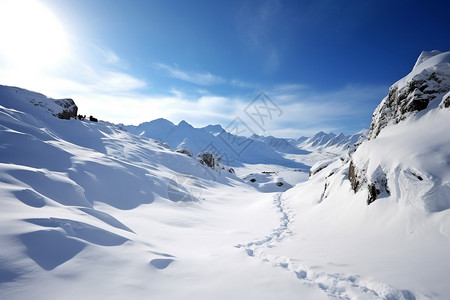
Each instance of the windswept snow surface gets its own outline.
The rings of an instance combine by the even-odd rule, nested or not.
[[[272,199],[273,194],[260,192],[228,172],[218,172],[202,166],[194,159],[167,149],[154,140],[133,135],[110,123],[57,119],[42,106],[34,106],[30,101],[36,94],[16,88],[0,86],[0,115],[0,244],[0,299],[7,299],[125,299],[260,299],[291,298],[295,295],[321,299],[326,296],[317,289],[301,284],[288,273],[251,259],[235,244],[269,234],[279,223]]]
[[[348,158],[337,159],[311,177],[283,193],[266,191],[241,179],[239,175],[211,170],[186,155],[174,152],[152,139],[133,135],[110,123],[57,119],[44,108],[27,103],[30,92],[0,85],[0,244],[0,299],[328,299],[450,299],[448,251],[450,247],[449,209],[445,209],[446,190],[437,190],[445,205],[432,211],[406,201],[412,194],[420,204],[421,192],[430,190],[428,201],[434,200],[432,183],[448,184],[448,138],[439,139],[449,127],[449,109],[440,111],[418,123],[385,129],[377,139],[365,143],[355,154],[363,156],[363,150],[380,159],[392,149],[382,147],[384,137],[400,144],[399,137],[419,134],[419,140],[405,139],[408,144],[385,163],[390,167],[402,162],[418,169],[423,156],[430,153],[422,183],[414,181],[410,190],[399,190],[401,202],[396,194],[378,199],[371,206],[366,205],[367,191],[354,193],[347,178]],[[283,178],[284,166],[243,164],[237,172],[247,172],[253,165],[261,183],[274,183],[267,172]],[[302,156],[288,155],[299,162],[311,161],[310,165],[331,153],[313,153]],[[409,146],[416,149],[416,155],[407,156]],[[437,119],[436,128],[435,132],[429,128]],[[436,173],[430,171],[437,165],[441,166]],[[286,176],[285,181],[295,180]]]

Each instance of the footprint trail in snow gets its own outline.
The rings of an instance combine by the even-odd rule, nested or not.
[[[400,290],[383,283],[370,280],[366,280],[357,275],[349,275],[341,273],[330,273],[313,271],[311,267],[307,267],[298,263],[295,259],[284,256],[279,256],[268,254],[268,249],[275,247],[289,237],[295,234],[291,228],[293,221],[293,213],[287,206],[283,198],[283,193],[278,193],[273,196],[273,201],[276,212],[279,216],[279,226],[273,229],[270,235],[264,237],[244,244],[235,245],[236,248],[244,249],[248,256],[257,258],[264,262],[269,263],[275,267],[280,267],[291,273],[303,284],[319,288],[331,298],[344,299],[378,299],[401,300],[432,299],[424,295],[418,295],[408,290]]]

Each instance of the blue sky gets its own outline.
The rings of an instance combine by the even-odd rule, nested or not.
[[[448,4],[443,1],[218,1],[32,0],[3,0],[0,34],[5,36],[0,43],[0,84],[14,85],[42,92],[52,97],[71,97],[77,102],[81,113],[118,123],[135,124],[161,117],[177,123],[183,119],[196,126],[219,123],[225,127],[238,116],[252,128],[251,120],[246,119],[245,108],[263,90],[282,111],[281,115],[268,121],[264,130],[253,126],[255,133],[291,137],[314,134],[317,130],[352,133],[369,126],[373,110],[387,93],[389,86],[408,73],[422,50],[450,50]]]

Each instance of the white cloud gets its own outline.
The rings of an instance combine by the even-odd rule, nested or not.
[[[166,64],[158,63],[156,66],[166,71],[171,77],[188,82],[199,85],[203,85],[207,86],[212,85],[222,84],[227,83],[225,79],[219,76],[214,75],[208,72],[199,72],[185,71],[181,70],[177,67],[172,67]]]
[[[274,122],[270,132],[274,132],[283,136],[296,137],[303,135],[308,136],[321,130],[326,132],[333,131],[336,133],[351,130],[356,131],[370,125],[370,116],[377,105],[388,91],[388,87],[383,85],[377,86],[347,85],[338,90],[323,92],[318,92],[301,85],[284,85],[278,86],[267,92],[271,98],[283,111],[281,118]],[[360,128],[355,128],[357,120],[363,120]]]
[[[115,66],[121,66],[122,62],[120,58],[117,55],[117,54],[110,49],[100,47],[93,45],[93,48],[97,50],[103,57],[106,63]]]
[[[258,84],[246,82],[236,78],[230,80],[207,72],[197,72],[181,70],[178,66],[171,66],[161,63],[156,66],[171,77],[197,85],[189,90],[180,90],[176,86],[163,94],[151,94],[144,90],[148,87],[147,81],[133,75],[128,69],[123,67],[126,63],[112,50],[104,47],[88,46],[90,57],[83,57],[78,48],[69,45],[71,52],[66,53],[58,64],[50,67],[36,64],[24,65],[11,64],[7,52],[0,50],[0,84],[13,85],[40,92],[55,98],[73,97],[82,114],[91,114],[101,119],[119,123],[135,124],[161,117],[177,122],[184,119],[196,126],[202,126],[219,123],[225,127],[236,117],[241,117],[256,133],[263,134],[273,133],[288,136],[308,135],[320,130],[341,130],[343,122],[357,117],[367,109],[367,102],[378,96],[380,101],[388,87],[354,86],[346,86],[339,90],[328,92],[316,92],[301,84],[281,84],[265,91],[283,111],[281,117],[268,121],[267,132],[260,132],[243,111],[257,95],[256,91],[231,97],[212,93],[205,88],[215,85],[226,85],[230,87],[250,89],[260,89]],[[266,6],[260,11],[262,23],[271,21],[272,10]],[[273,50],[272,64],[275,69],[279,63],[275,47]],[[16,52],[14,58],[15,62],[21,60],[21,55],[26,56],[28,52]],[[90,44],[77,41],[79,45]]]
[[[229,84],[234,87],[252,89],[260,89],[260,85],[256,84],[257,83],[253,83],[247,82],[236,78],[229,81]]]

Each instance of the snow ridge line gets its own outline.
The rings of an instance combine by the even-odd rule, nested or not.
[[[282,193],[277,193],[273,199],[274,205],[277,210],[277,214],[280,215],[279,226],[273,230],[269,236],[244,244],[235,245],[236,248],[243,248],[248,256],[259,258],[261,261],[269,263],[275,267],[280,267],[294,274],[301,283],[310,286],[317,287],[322,290],[325,294],[331,298],[344,299],[348,300],[359,299],[361,295],[370,299],[403,300],[407,300],[432,299],[424,295],[416,295],[407,290],[400,290],[383,283],[370,280],[364,280],[358,275],[348,275],[341,273],[334,273],[330,274],[323,272],[314,271],[310,268],[301,265],[289,257],[266,254],[265,250],[274,247],[288,236],[293,234],[291,227],[293,216],[282,197]]]

